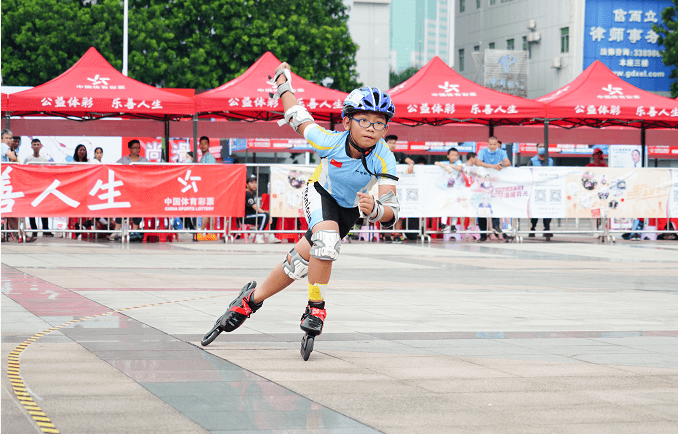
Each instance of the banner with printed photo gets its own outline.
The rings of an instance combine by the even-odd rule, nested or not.
[[[307,182],[317,166],[303,165],[271,165],[270,192],[270,207],[269,212],[272,217],[294,217],[292,218],[304,217],[302,205],[303,192]]]
[[[668,213],[670,217],[674,218],[678,217],[678,169],[669,169],[671,173],[672,184],[671,189],[670,197],[668,205]]]
[[[641,154],[642,150],[640,145],[615,145],[609,147],[609,151],[608,166],[612,168],[639,168],[643,167],[643,163],[641,159]]]
[[[621,169],[590,167],[582,167],[574,170],[569,169],[564,181],[566,185],[565,206],[565,213],[562,217],[573,218],[610,217],[663,218],[667,217],[667,204],[672,186],[670,171],[666,169]]]
[[[413,174],[397,173],[400,178],[397,189],[401,206],[400,217],[444,217],[448,216],[459,217],[527,217],[528,204],[532,178],[529,170],[509,168],[501,171],[474,166],[461,166],[464,170],[458,171],[454,169],[450,172],[438,166],[430,166],[416,165]]]

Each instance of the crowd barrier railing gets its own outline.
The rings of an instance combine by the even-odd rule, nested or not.
[[[234,220],[241,217],[212,217],[223,219],[223,227],[206,229],[173,229],[168,217],[159,217],[147,216],[143,219],[150,218],[167,219],[167,228],[140,228],[136,230],[131,229],[130,218],[124,218],[121,226],[117,229],[109,224],[106,228],[100,229],[48,228],[47,231],[54,233],[75,234],[98,234],[102,233],[119,235],[123,241],[129,243],[132,233],[141,232],[148,234],[168,234],[177,233],[194,235],[205,234],[218,234],[224,242],[235,242],[238,236],[275,235],[291,234],[302,236],[308,229],[285,229],[285,221],[289,219],[296,221],[302,217],[272,217],[281,220],[281,229],[258,230],[258,225],[236,228]],[[610,228],[610,218],[602,216],[600,228],[580,228],[577,219],[577,227],[573,230],[551,229],[547,231],[542,229],[533,231],[520,229],[519,218],[508,219],[511,221],[510,229],[505,232],[511,242],[521,242],[528,234],[579,235],[593,235],[606,242],[615,242],[615,235],[626,233],[651,234],[678,234],[677,230],[661,230],[646,228],[635,230]],[[403,229],[387,229],[371,226],[354,228],[348,235],[360,234],[369,236],[363,239],[371,240],[376,235],[381,236],[394,233],[415,235],[418,242],[431,243],[433,234],[447,234],[442,230],[432,230],[426,226],[426,219],[437,217],[414,217],[419,219],[419,229],[410,229],[405,221]],[[27,223],[26,218],[18,218],[18,225],[16,229],[10,228],[3,224],[1,231],[4,240],[7,234],[18,234],[25,242],[27,233],[44,232],[44,228],[31,229]],[[246,164],[249,173],[253,173],[259,181],[269,174],[271,169],[275,164],[254,164]],[[482,234],[490,236],[493,230],[470,229],[463,231],[455,231],[456,234],[469,236]],[[30,163],[41,165],[70,165],[82,163]],[[258,181],[257,197],[261,197],[260,193],[270,190],[260,188],[262,183]],[[132,165],[165,165],[169,163],[132,163]],[[554,223],[564,219],[553,219]]]

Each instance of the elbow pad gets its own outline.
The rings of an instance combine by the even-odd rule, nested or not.
[[[292,124],[291,125],[298,134],[298,129],[300,125],[306,122],[314,122],[313,118],[310,114],[307,109],[299,105],[294,105],[287,110],[284,115],[285,119],[277,122],[280,127],[286,123]]]

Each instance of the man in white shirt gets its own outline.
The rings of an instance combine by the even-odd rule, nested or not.
[[[31,141],[32,154],[25,158],[24,165],[32,162],[41,163],[46,163],[50,161],[47,157],[40,155],[42,145],[39,139],[36,138]],[[27,238],[26,242],[34,242],[37,238],[37,225],[36,218],[30,216],[29,221],[30,227],[34,230],[31,237]],[[53,237],[52,233],[47,231],[48,229],[48,218],[42,216],[41,221],[42,221],[43,237]]]
[[[40,153],[42,146],[40,140],[36,138],[31,141],[31,147],[34,153],[25,158],[24,165],[32,162],[46,162],[44,163],[51,161],[47,157],[40,155]]]

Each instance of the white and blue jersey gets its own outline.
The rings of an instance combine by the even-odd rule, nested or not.
[[[375,184],[384,185],[396,185],[395,180],[371,175],[366,171],[361,159],[355,159],[347,154],[347,139],[349,132],[343,132],[329,131],[314,123],[304,130],[305,138],[321,158],[321,162],[309,179],[309,183],[316,182],[335,199],[338,205],[345,208],[353,208],[359,206],[358,192],[368,193]],[[365,157],[367,166],[371,172],[375,174],[385,173],[396,176],[395,158],[384,141],[380,139],[374,149]]]

